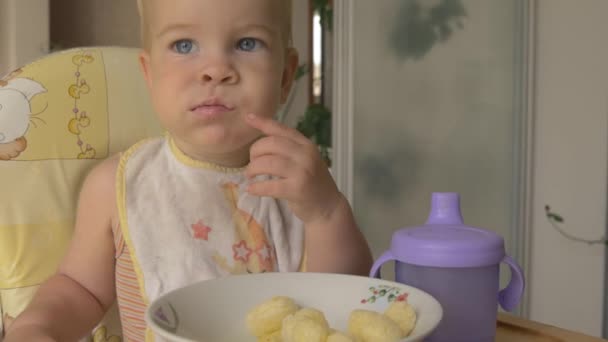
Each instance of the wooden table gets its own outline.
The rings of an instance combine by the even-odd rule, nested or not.
[[[577,333],[545,324],[524,319],[511,315],[499,312],[498,317],[496,342],[511,342],[515,341],[520,342],[603,342],[608,340]]]

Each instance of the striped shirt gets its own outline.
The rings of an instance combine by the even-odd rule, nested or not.
[[[115,273],[117,301],[120,313],[121,321],[123,332],[123,341],[144,342],[145,338],[146,325],[144,316],[146,307],[140,291],[139,286],[132,259],[123,237],[120,227],[117,227],[114,231],[114,241],[116,253],[115,255],[116,261]]]

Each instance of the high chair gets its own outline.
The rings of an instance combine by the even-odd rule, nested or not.
[[[161,134],[161,129],[152,110],[142,75],[137,62],[137,49],[127,48],[93,47],[68,50],[50,55],[17,70],[0,80],[0,294],[0,341],[3,331],[28,304],[39,285],[55,272],[66,249],[72,233],[79,188],[86,174],[95,164],[144,138]],[[112,309],[87,340],[121,342],[121,331],[116,309]]]

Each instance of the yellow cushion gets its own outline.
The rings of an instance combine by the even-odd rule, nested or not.
[[[87,172],[102,159],[125,149],[138,140],[162,133],[151,106],[137,61],[137,48],[103,48],[74,49],[53,54],[22,68],[0,81],[0,185],[2,200],[0,208],[0,290],[38,285],[54,273],[71,237],[79,188]]]

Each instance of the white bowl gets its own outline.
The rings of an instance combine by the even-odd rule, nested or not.
[[[418,341],[431,333],[440,322],[443,312],[438,301],[422,290],[396,282],[359,276],[318,273],[264,273],[231,276],[205,281],[167,293],[151,303],[146,313],[146,321],[155,333],[171,341],[238,342],[257,341],[246,329],[245,319],[247,312],[256,305],[275,296],[287,296],[292,298],[301,306],[312,307],[322,311],[332,328],[346,332],[348,317],[353,309],[365,309],[383,312],[397,296],[407,296],[407,301],[415,308],[418,318],[413,332],[401,342]]]

